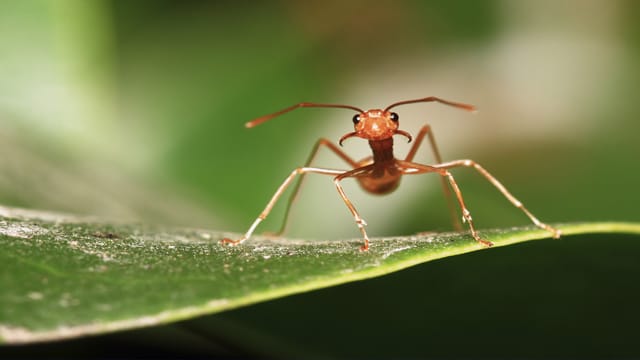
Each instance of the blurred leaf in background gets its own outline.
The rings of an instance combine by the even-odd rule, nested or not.
[[[354,1],[214,1],[0,0],[0,200],[1,204],[243,232],[290,170],[303,163],[318,136],[334,140],[351,129],[351,114],[342,110],[303,109],[248,131],[243,122],[301,101],[349,103],[364,108],[382,107],[394,101],[433,95],[477,105],[481,111],[475,116],[434,105],[414,105],[399,109],[402,127],[413,134],[426,122],[432,125],[445,159],[473,158],[492,172],[541,219],[552,222],[582,220],[638,220],[639,142],[640,26],[636,18],[640,9],[636,1]],[[455,332],[457,323],[477,330],[482,323],[487,337],[510,334],[512,341],[552,344],[557,333],[531,331],[531,321],[513,322],[514,315],[537,322],[539,329],[557,326],[555,304],[546,300],[566,284],[586,284],[583,288],[556,296],[569,322],[615,305],[602,294],[625,290],[625,301],[638,300],[638,287],[601,287],[607,280],[588,282],[594,268],[605,273],[623,268],[627,274],[637,274],[637,265],[612,250],[596,266],[588,259],[602,251],[601,239],[597,238],[577,253],[560,244],[534,245],[457,258],[455,264],[431,264],[394,277],[283,300],[207,319],[262,330],[271,338],[290,339],[302,334],[294,327],[312,322],[329,354],[344,354],[349,345],[365,343],[372,331],[390,342],[387,354],[419,334],[436,334],[430,317],[434,310],[446,315],[459,308],[474,308],[475,301],[461,303],[451,299],[476,299],[479,293],[497,298],[511,289],[529,294],[494,306],[483,302],[486,318],[470,310],[453,319],[447,331]],[[351,184],[346,189],[368,221],[371,235],[409,234],[417,231],[450,229],[446,207],[439,192],[438,179],[426,176],[403,179],[403,186],[389,197],[370,197]],[[358,232],[328,178],[309,178],[292,216],[292,235],[311,238],[358,237]],[[528,221],[478,175],[462,168],[456,175],[479,228],[524,224]],[[470,287],[489,260],[497,271],[513,273],[466,290],[452,288],[457,280]],[[398,319],[421,319],[401,329],[394,320],[367,321],[365,314],[393,307]],[[588,342],[579,335],[609,328],[603,315],[591,328],[583,323],[574,343]],[[630,322],[639,317],[636,310],[608,339],[619,336],[624,346]],[[344,147],[355,158],[366,155],[366,143],[355,140]],[[277,229],[282,211],[281,205],[259,231]],[[322,153],[318,166],[344,167],[339,160]],[[432,309],[404,305],[407,298],[431,300]],[[622,239],[607,242],[637,254],[638,246]],[[552,269],[563,274],[551,282],[536,269]],[[403,355],[425,354],[417,347],[407,346]],[[469,331],[456,338],[460,343],[478,336]],[[521,274],[527,278],[527,290],[515,286]],[[420,161],[431,162],[426,146],[419,154]],[[584,270],[563,272],[564,264],[573,264]],[[398,140],[397,155],[404,155],[408,146]],[[337,341],[333,326],[349,332]],[[447,344],[439,333],[429,344]],[[283,309],[296,309],[296,324]],[[585,298],[600,299],[605,305],[581,301]],[[444,355],[443,346],[426,353]]]

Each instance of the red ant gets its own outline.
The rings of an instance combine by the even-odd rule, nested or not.
[[[364,240],[361,250],[366,251],[369,247],[369,239],[365,229],[366,223],[360,216],[358,212],[343,190],[340,182],[348,177],[356,178],[365,191],[375,194],[386,194],[396,190],[403,175],[431,173],[440,174],[444,191],[454,215],[456,210],[452,208],[451,194],[446,182],[451,186],[462,212],[462,221],[468,223],[471,234],[476,241],[488,247],[494,245],[489,241],[481,239],[473,223],[471,215],[465,204],[459,187],[449,169],[460,167],[471,167],[475,169],[500,191],[514,206],[522,210],[535,225],[552,233],[554,238],[560,237],[561,231],[540,221],[496,179],[487,171],[477,163],[471,160],[458,160],[447,162],[442,162],[430,125],[423,126],[408,154],[404,160],[396,159],[393,153],[393,135],[405,136],[411,143],[412,136],[399,128],[399,117],[397,113],[389,111],[393,108],[402,105],[424,102],[436,102],[473,112],[476,108],[471,105],[453,102],[434,97],[424,98],[397,102],[387,106],[384,110],[376,109],[365,111],[354,106],[337,104],[300,103],[269,115],[265,115],[245,124],[246,128],[252,128],[273,118],[301,107],[321,107],[350,109],[359,112],[353,116],[354,131],[343,135],[338,142],[341,147],[345,139],[358,137],[368,140],[373,155],[356,162],[327,139],[322,138],[317,142],[304,166],[294,169],[277,190],[262,212],[250,227],[244,236],[237,240],[225,238],[220,242],[224,244],[235,245],[242,243],[250,237],[259,223],[266,218],[277,201],[298,174],[302,177],[294,188],[285,212],[283,225],[277,235],[285,231],[290,208],[300,188],[302,181],[307,173],[313,173],[334,176],[333,181],[339,194],[352,214]],[[351,166],[351,170],[347,171],[309,167],[321,145],[325,146]],[[433,165],[420,164],[411,161],[427,135],[437,164]],[[454,224],[458,229],[461,225],[455,220]]]

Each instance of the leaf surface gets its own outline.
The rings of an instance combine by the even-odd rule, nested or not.
[[[196,229],[179,229],[144,225],[109,223],[54,214],[0,207],[0,343],[25,343],[68,338],[166,323],[218,312],[275,298],[386,274],[432,260],[474,251],[492,251],[475,242],[467,233],[435,233],[398,237],[374,238],[369,252],[359,252],[360,240],[312,242],[301,240],[257,237],[237,247],[220,246],[219,241],[224,237],[237,237],[238,234]],[[549,233],[533,227],[513,228],[481,231],[481,235],[499,247],[531,240],[549,239]],[[640,233],[640,223],[595,223],[555,224],[567,235],[589,233]]]

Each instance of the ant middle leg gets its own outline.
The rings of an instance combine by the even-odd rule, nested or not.
[[[523,204],[508,191],[502,183],[501,183],[479,164],[472,160],[464,159],[466,160],[458,160],[439,164],[434,166],[436,169],[449,169],[457,167],[472,167],[477,171],[495,187],[517,208],[523,211],[530,220],[537,226],[552,233],[553,238],[559,238],[561,235],[561,231],[546,224],[537,219]]]
[[[425,125],[420,130],[410,150],[405,159],[408,162],[412,162],[419,148],[426,136],[428,136],[428,140],[436,163],[439,164],[443,162],[438,148],[435,139],[433,132],[430,125]],[[460,231],[462,230],[462,226],[457,215],[454,202],[451,191],[445,178],[441,177],[441,182],[442,190],[446,200],[449,211],[451,221],[455,230]]]
[[[493,246],[492,242],[482,239],[475,228],[470,212],[466,206],[460,189],[454,177],[447,169],[426,165],[404,161],[398,161],[399,167],[404,174],[414,174],[437,173],[442,177],[447,179],[458,201],[462,214],[462,221],[468,224],[472,237],[478,242],[488,247]]]
[[[315,158],[321,146],[325,146],[344,161],[349,164],[351,168],[357,167],[358,163],[351,158],[335,145],[327,139],[321,137],[316,143],[303,167],[309,167]],[[275,236],[280,236],[286,231],[292,206],[296,199],[306,175],[304,172],[296,183],[288,200],[284,213],[282,225],[278,231],[271,234]]]
[[[373,165],[368,165],[342,173],[334,178],[334,183],[338,192],[349,210],[352,214],[357,225],[363,237],[364,243],[360,248],[361,251],[367,251],[369,248],[369,239],[365,229],[367,224],[365,220],[361,218],[361,217],[353,204],[346,195],[340,183],[344,179],[350,177],[356,177],[368,176],[373,168]]]
[[[233,240],[228,238],[221,239],[221,244],[235,245],[239,244],[250,238],[256,228],[269,214],[277,201],[297,175],[303,175],[307,173],[312,173],[335,176],[345,173],[345,171],[328,169],[307,167],[301,167],[294,169],[276,191],[264,209],[254,221],[244,236],[237,240]]]

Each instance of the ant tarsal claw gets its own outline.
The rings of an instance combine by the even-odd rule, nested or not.
[[[480,239],[476,239],[478,242],[487,247],[492,247],[494,245],[491,241]]]
[[[231,246],[235,246],[241,243],[243,241],[241,240],[233,240],[228,238],[224,238],[219,242],[223,245]]]

